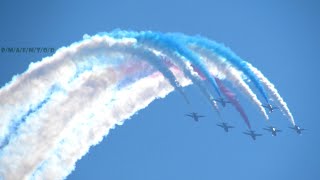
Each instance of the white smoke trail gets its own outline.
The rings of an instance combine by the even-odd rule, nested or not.
[[[283,113],[286,117],[287,116],[292,124],[295,125],[295,122],[293,117],[286,103],[280,95],[274,85],[261,73],[258,69],[254,67],[249,63],[247,63],[247,65],[252,71],[260,80],[265,86],[269,92],[269,93],[273,98],[274,99],[280,104],[280,109]]]
[[[60,179],[66,177],[74,168],[76,161],[86,154],[90,146],[98,144],[110,129],[114,127],[116,124],[121,125],[123,120],[131,117],[135,112],[148,106],[155,98],[163,98],[174,89],[172,87],[161,75],[154,76],[154,75],[142,79],[135,83],[119,91],[113,93],[113,97],[117,100],[107,106],[100,104],[96,107],[101,107],[92,112],[95,116],[88,121],[84,119],[67,134],[64,140],[46,161],[41,170],[34,174],[34,178],[37,179],[47,178]],[[177,73],[176,75],[183,86],[189,85],[192,82]]]

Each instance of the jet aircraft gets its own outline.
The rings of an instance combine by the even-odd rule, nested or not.
[[[276,127],[270,126],[266,128],[263,128],[263,129],[272,133],[272,136],[276,136],[277,134],[277,132],[281,132],[283,131],[275,128]]]
[[[185,115],[188,116],[192,118],[196,121],[198,122],[199,120],[199,118],[206,117],[202,115],[198,115],[198,113],[194,112],[190,113]]]
[[[289,127],[289,128],[294,130],[298,133],[297,134],[301,135],[303,130],[307,130],[299,127],[300,126],[295,125],[294,127]]]
[[[246,136],[247,135],[251,136],[253,140],[256,140],[257,135],[258,136],[262,136],[262,134],[258,134],[254,132],[256,131],[251,130],[247,130],[249,131],[243,132]]]
[[[231,103],[231,102],[226,100],[223,98],[219,98],[217,99],[213,99],[213,101],[218,102],[224,107],[225,107],[227,103]]]
[[[233,126],[227,125],[229,124],[224,122],[216,125],[224,129],[225,132],[229,132],[230,127],[231,128],[235,128]]]
[[[274,106],[272,106],[272,105],[268,103],[269,104],[260,105],[262,106],[269,110],[270,114],[271,113],[276,109],[280,109],[278,107]]]

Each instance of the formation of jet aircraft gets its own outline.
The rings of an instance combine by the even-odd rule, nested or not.
[[[271,132],[272,136],[277,136],[277,135],[278,132],[282,132],[282,130],[275,128],[277,127],[272,126],[268,126],[268,127],[262,129]],[[263,135],[261,134],[256,133],[256,131],[252,130],[248,130],[242,133],[249,136],[254,140],[256,140],[256,137],[261,136]],[[221,122],[223,123],[219,123],[216,125],[224,129],[225,132],[229,132],[229,129],[234,128],[236,127],[232,126],[225,122]],[[191,112],[191,113],[185,115],[192,118],[197,122],[200,120],[198,119],[206,116],[202,115],[199,115],[199,114],[195,112]],[[307,130],[299,127],[300,126],[295,125],[294,127],[290,127],[288,128],[295,130],[297,134],[301,135],[303,130]],[[269,107],[271,112],[275,109],[277,109],[277,107],[273,107],[273,106],[269,104],[267,105],[270,105],[265,107]],[[223,99],[222,101],[223,101],[226,103]]]

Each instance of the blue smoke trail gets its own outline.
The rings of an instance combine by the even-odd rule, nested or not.
[[[24,123],[26,122],[27,118],[33,114],[34,113],[38,111],[43,107],[46,105],[53,93],[54,92],[58,89],[58,87],[57,85],[53,85],[49,90],[47,94],[43,100],[38,103],[35,107],[31,108],[24,114],[19,118],[15,120],[11,120],[13,121],[9,124],[8,130],[9,128],[9,132],[6,134],[5,134],[3,139],[0,139],[0,153],[4,147],[9,144],[11,139],[16,135],[17,135],[19,127]],[[1,153],[0,155],[1,157]]]
[[[17,130],[19,129],[20,125],[24,123],[28,117],[39,110],[49,101],[50,95],[49,95],[35,107],[31,109],[18,120],[17,121],[13,121],[9,126],[9,132],[0,143],[0,152],[4,146],[5,147],[8,143],[10,143],[10,139],[15,135],[17,134]]]

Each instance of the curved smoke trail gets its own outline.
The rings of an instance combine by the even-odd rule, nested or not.
[[[222,57],[226,59],[231,63],[242,71],[245,75],[251,79],[251,80],[259,90],[262,95],[267,103],[269,103],[269,100],[264,88],[262,84],[249,67],[247,66],[246,61],[243,60],[234,53],[231,50],[224,46],[208,39],[199,36],[195,37],[186,37],[185,35],[181,34],[175,34],[180,36],[185,42],[190,43],[196,44],[196,45],[206,49],[210,50],[217,55]]]
[[[160,49],[160,50],[169,51],[172,53],[176,53],[184,57],[200,70],[202,71],[204,75],[210,82],[212,86],[213,86],[219,97],[221,97],[221,94],[217,85],[214,78],[212,77],[205,66],[202,62],[198,55],[189,50],[181,40],[180,42],[180,38],[176,38],[176,36],[168,35],[162,33],[149,31],[138,33],[134,32],[122,31],[114,31],[114,32],[110,34],[115,37],[127,37],[136,38],[138,42],[143,43],[147,43],[147,44]]]
[[[225,55],[213,52],[216,56],[223,56],[232,68],[222,68],[218,65],[221,59],[211,59],[214,68],[209,67],[211,63],[205,59],[201,53],[190,49],[190,40],[198,38],[183,36],[187,39],[181,39],[180,35],[145,32],[136,32],[116,31],[111,33],[103,33],[90,37],[86,36],[84,40],[60,49],[52,56],[30,65],[27,71],[13,78],[13,80],[0,89],[0,112],[1,116],[0,127],[0,179],[46,179],[50,178],[63,179],[74,169],[76,161],[86,154],[91,146],[99,143],[114,125],[120,125],[138,111],[148,106],[153,100],[164,97],[175,89],[185,97],[182,88],[192,83],[199,87],[201,91],[207,98],[212,106],[216,106],[211,99],[210,88],[201,80],[200,73],[206,78],[215,89],[216,93],[220,96],[220,90],[214,76],[225,75],[225,78],[236,85],[240,84],[242,89],[246,89],[245,85],[240,83],[239,79],[234,78],[235,73],[229,73],[235,69],[239,72],[247,75],[247,69],[242,69]],[[247,65],[253,73],[254,78],[266,85],[267,89],[274,93],[280,104],[286,107],[281,98],[265,78],[259,72]],[[200,47],[208,48],[200,44],[196,45]],[[290,110],[284,108],[290,116]],[[197,68],[199,73],[195,72]],[[226,94],[227,97],[232,94]]]
[[[259,110],[265,119],[268,120],[269,118],[266,111],[262,106],[262,104],[255,94],[254,93],[250,88],[248,84],[243,80],[243,74],[242,72],[238,70],[229,63],[228,63],[226,59],[222,58],[210,53],[208,50],[204,49],[198,49],[201,47],[195,47],[197,48],[191,47],[202,56],[205,62],[209,69],[213,69],[215,70],[211,70],[211,75],[212,74],[217,77],[224,78],[225,78],[229,81],[238,89],[246,95],[256,106]]]

